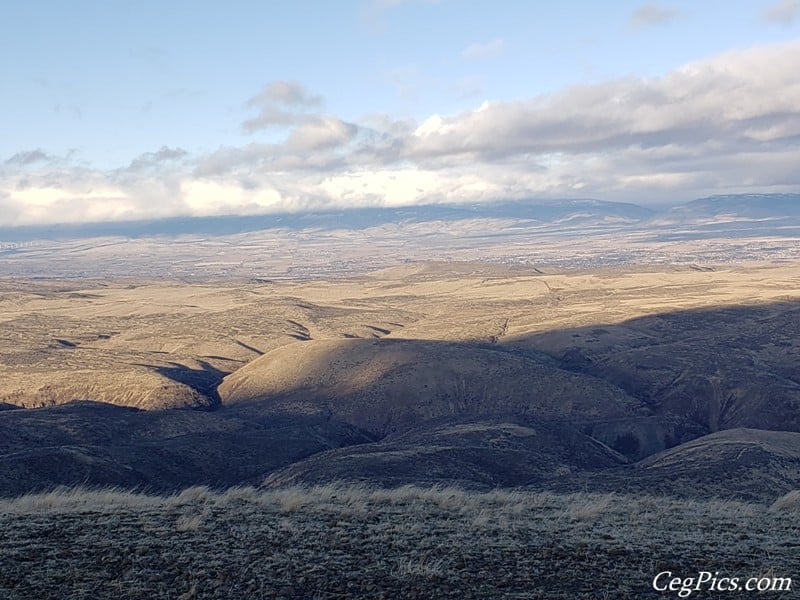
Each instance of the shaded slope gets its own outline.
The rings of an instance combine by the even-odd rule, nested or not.
[[[345,445],[373,441],[352,427],[334,420],[297,416],[260,421],[220,412],[182,411],[144,411],[91,402],[78,402],[42,409],[4,411],[0,420],[0,495],[11,495],[49,488],[57,484],[135,487],[164,491],[199,484],[227,486],[260,480],[263,474],[317,452]]]
[[[689,497],[725,497],[768,502],[770,498],[776,498],[794,489],[800,489],[800,433],[746,429],[733,429],[711,434],[662,452],[642,461],[636,465],[636,475],[631,479],[638,483],[638,489],[659,493]]]
[[[509,420],[440,423],[380,442],[322,452],[274,472],[265,479],[264,485],[315,484],[342,481],[368,482],[389,486],[419,482],[426,484],[457,484],[472,488],[517,487],[558,492],[616,492],[639,495],[658,495],[689,498],[723,498],[771,503],[775,498],[800,487],[800,433],[737,429],[707,435],[656,454],[635,464],[628,464],[624,457],[568,426],[542,423],[515,423]]]
[[[506,348],[532,349],[550,354],[563,368],[600,378],[627,391],[659,414],[686,417],[712,431],[741,427],[775,430],[800,431],[800,305],[796,302],[670,312],[630,320],[617,324],[572,328],[535,335],[520,336],[508,342]]]
[[[554,479],[547,482],[548,488],[560,492],[574,492],[588,489],[599,492],[617,492],[691,498],[722,498],[771,503],[774,499],[800,487],[800,433],[794,432],[756,430],[740,428],[710,434],[658,453],[630,466],[587,473],[580,479],[570,478]]]
[[[714,490],[726,489],[737,494],[758,495],[762,493],[776,497],[793,489],[800,488],[800,433],[792,432],[756,430],[741,428],[714,433],[667,450],[643,460],[636,466],[647,478],[668,481],[675,487],[691,486],[701,482],[704,487]]]
[[[639,404],[619,389],[595,378],[562,370],[545,360],[530,356],[522,356],[468,344],[382,338],[378,340],[329,340],[295,343],[268,353],[225,378],[217,390],[224,405],[243,405],[242,410],[269,413],[323,414],[342,419],[379,437],[411,428],[423,420],[446,416],[517,414],[543,419],[584,419],[621,417],[646,414]]]
[[[473,420],[457,419],[422,424],[407,433],[390,436],[379,442],[323,452],[291,465],[269,476],[264,485],[318,484],[339,481],[355,481],[386,486],[395,486],[412,483],[429,484],[437,483],[486,488],[505,487],[544,482],[553,478],[568,477],[574,473],[607,469],[627,463],[625,458],[567,425],[529,422],[510,416],[504,419],[477,418]]]

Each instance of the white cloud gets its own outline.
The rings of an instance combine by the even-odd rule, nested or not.
[[[12,192],[9,198],[0,201],[0,206],[11,206],[15,219],[9,223],[0,222],[4,225],[21,225],[41,223],[110,221],[135,219],[140,212],[141,208],[136,200],[127,196],[124,192],[105,181],[98,181],[98,186],[86,189],[66,189],[44,186],[34,186]]]
[[[462,50],[461,57],[469,60],[475,60],[492,58],[502,53],[505,48],[505,41],[501,38],[497,38],[484,43],[473,43]]]
[[[189,153],[185,150],[180,148],[170,148],[166,146],[162,146],[158,151],[145,153],[132,160],[127,170],[132,171],[139,171],[147,169],[157,168],[165,163],[179,160],[187,157]]]
[[[280,104],[287,106],[318,106],[321,102],[321,96],[310,94],[303,85],[298,82],[292,81],[284,81],[280,80],[269,83],[262,92],[253,97],[248,101],[248,105],[257,106]]]
[[[800,0],[782,0],[769,6],[763,11],[762,16],[765,21],[769,23],[778,24],[787,26],[792,24],[796,20],[800,14]]]
[[[290,81],[273,81],[266,86],[263,91],[247,100],[247,107],[259,109],[258,115],[242,122],[243,129],[248,132],[252,132],[274,126],[282,126],[296,123],[304,119],[306,114],[303,109],[315,108],[322,103],[322,98],[317,95],[310,94],[301,83]]]
[[[663,24],[675,18],[679,14],[678,10],[665,8],[654,4],[646,4],[638,8],[631,13],[628,22],[629,28],[638,29]]]
[[[503,198],[548,197],[589,197],[643,201],[740,191],[790,191],[800,187],[800,57],[800,41],[730,52],[686,65],[662,77],[649,79],[632,77],[569,88],[515,102],[488,101],[458,115],[434,114],[420,122],[377,113],[354,123],[313,111],[317,97],[298,86],[265,90],[263,104],[300,111],[282,141],[221,148],[210,154],[193,157],[180,148],[163,147],[133,159],[129,167],[108,171],[92,170],[69,158],[54,159],[43,150],[26,150],[0,162],[0,226],[51,222],[153,218],[180,215],[248,214],[329,206],[401,205],[428,202],[482,201]]]
[[[350,141],[357,131],[357,127],[351,124],[346,123],[335,117],[327,116],[320,116],[306,121],[293,130],[286,142],[287,149],[297,152],[310,151],[341,146]]]
[[[232,214],[256,214],[280,207],[281,194],[272,188],[266,188],[248,189],[230,182],[205,179],[195,179],[184,182],[181,187],[181,196],[186,207],[192,215],[203,216],[208,216]]]
[[[26,166],[44,162],[49,162],[54,159],[39,148],[31,151],[22,151],[15,154],[6,160],[4,164],[16,166]]]
[[[396,168],[339,173],[325,178],[318,187],[330,197],[347,199],[351,205],[360,206],[400,206],[431,202],[447,201],[450,194],[456,194],[465,200],[481,199],[492,185],[473,173],[463,173],[455,171],[449,173],[412,167]]]
[[[709,60],[692,63],[659,79],[628,78],[592,85],[574,86],[558,93],[516,102],[495,102],[472,111],[446,118],[435,115],[426,121],[409,141],[407,152],[409,157],[458,156],[488,160],[521,154],[607,152],[636,146],[649,147],[671,144],[690,145],[714,139],[728,148],[745,142],[755,144],[788,140],[800,134],[800,81],[794,73],[800,72],[800,44],[793,43],[724,54]]]

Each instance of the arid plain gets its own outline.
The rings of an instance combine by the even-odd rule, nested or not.
[[[742,575],[797,574],[800,462],[800,270],[795,265],[689,266],[560,270],[461,262],[423,262],[389,268],[361,276],[300,280],[149,281],[143,280],[1,280],[0,401],[0,518],[4,536],[0,590],[6,597],[80,597],[95,588],[124,597],[431,597],[570,597],[603,589],[608,597],[642,597],[660,569],[686,573],[703,566]]]

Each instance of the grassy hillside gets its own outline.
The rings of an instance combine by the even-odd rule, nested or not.
[[[736,577],[792,577],[795,591],[800,584],[800,553],[796,533],[800,524],[800,493],[794,491],[770,505],[712,501],[700,502],[641,496],[496,491],[476,494],[449,487],[377,489],[354,486],[331,485],[273,490],[233,488],[219,494],[198,486],[168,498],[113,491],[64,490],[0,502],[0,564],[0,596],[11,599],[116,598],[188,599],[193,598],[583,598],[660,597],[650,588],[654,576],[662,571],[693,577],[701,569]],[[769,598],[789,598],[790,594],[774,593]]]

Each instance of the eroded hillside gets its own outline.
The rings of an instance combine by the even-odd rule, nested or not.
[[[630,271],[554,272],[471,263],[425,263],[381,271],[367,277],[310,281],[140,282],[1,281],[0,286],[0,406],[33,408],[67,404],[62,410],[0,411],[4,494],[44,488],[53,483],[109,483],[169,490],[193,483],[216,485],[263,481],[319,482],[328,478],[366,480],[379,473],[386,482],[453,481],[479,486],[540,484],[555,486],[594,479],[594,474],[646,472],[667,463],[643,462],[717,431],[752,430],[800,432],[800,273],[796,267],[684,268]],[[779,487],[790,489],[799,457],[780,455]],[[97,402],[136,409],[125,413],[110,412]]]

